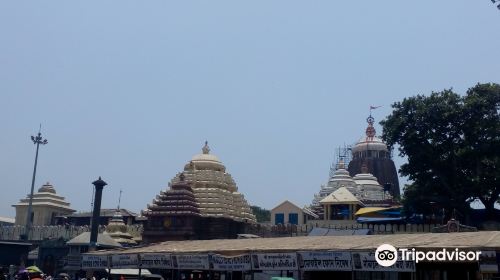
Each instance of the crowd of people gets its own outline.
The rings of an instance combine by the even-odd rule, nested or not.
[[[64,273],[59,274],[56,278],[52,277],[51,275],[45,274],[36,266],[31,266],[26,268],[22,268],[13,275],[2,273],[4,272],[0,273],[0,280],[70,280],[70,278],[68,274]]]

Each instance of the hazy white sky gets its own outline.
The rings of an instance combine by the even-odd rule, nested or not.
[[[390,113],[390,104],[411,95],[428,93],[452,87],[460,93],[479,82],[500,82],[500,11],[489,1],[444,0],[400,1],[378,1],[51,1],[47,2],[3,1],[0,5],[0,174],[3,194],[0,198],[0,216],[14,217],[15,213],[11,206],[29,193],[35,148],[30,139],[41,123],[49,144],[41,148],[36,190],[47,180],[79,211],[90,211],[93,180],[100,176],[110,185],[104,189],[103,208],[116,207],[119,191],[123,190],[122,207],[137,211],[146,207],[193,155],[200,152],[204,141],[208,140],[212,150],[225,164],[237,183],[240,190],[251,204],[271,208],[286,198],[300,205],[309,204],[322,183],[326,182],[334,151],[339,145],[354,143],[364,134],[369,105],[383,105],[374,114],[378,122]]]

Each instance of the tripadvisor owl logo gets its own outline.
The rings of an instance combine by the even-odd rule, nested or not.
[[[477,262],[482,252],[480,251],[467,251],[456,248],[455,249],[449,248],[443,248],[439,250],[429,250],[423,251],[414,249],[402,248],[397,249],[393,246],[389,244],[382,244],[375,250],[375,259],[380,266],[387,267],[394,265],[398,260],[398,252],[399,250],[400,261],[404,262],[408,261],[417,263],[421,261],[434,262],[434,261],[461,262]]]
[[[397,262],[398,256],[397,249],[393,246],[389,244],[381,244],[377,249],[375,253],[375,258],[378,264],[384,267],[388,267],[393,265]]]

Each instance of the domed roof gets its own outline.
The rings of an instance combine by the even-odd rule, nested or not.
[[[131,234],[127,232],[127,227],[123,220],[123,217],[118,207],[115,212],[112,218],[106,227],[106,231],[114,240],[123,245],[136,245],[137,243],[133,238]]]
[[[378,186],[380,187],[380,185],[378,182],[376,177],[369,173],[364,173],[366,174],[358,174],[353,178],[355,182],[359,185]]]
[[[42,185],[43,186],[38,189],[38,192],[46,192],[56,194],[55,188],[48,182],[46,184]]]
[[[184,169],[189,170],[195,168],[199,170],[212,170],[225,172],[225,167],[222,163],[218,158],[218,157],[214,155],[209,153],[210,149],[207,141],[206,141],[201,154],[194,155],[189,163],[186,164]]]
[[[332,177],[331,177],[330,181],[341,180],[350,180],[352,179],[349,174],[349,172],[345,169],[339,169],[334,172]]]
[[[366,151],[370,150],[377,151],[388,151],[387,145],[378,137],[376,135],[376,131],[373,126],[374,122],[374,118],[370,115],[367,119],[368,125],[365,132],[366,136],[362,137],[356,144],[352,149],[352,152],[355,153],[362,151]]]
[[[184,171],[176,175],[171,181],[172,186],[181,181],[181,174],[186,177],[184,179],[189,183],[199,207],[201,217],[221,217],[233,219],[234,221],[255,222],[256,220],[247,202],[242,194],[238,192],[237,186],[234,180],[230,174],[226,172],[226,168],[222,162],[214,155],[210,154],[210,149],[206,141],[201,153],[194,156],[184,167]]]

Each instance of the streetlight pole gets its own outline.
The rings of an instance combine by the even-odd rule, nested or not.
[[[24,239],[28,241],[30,230],[31,230],[32,222],[31,215],[32,217],[32,209],[34,190],[35,181],[37,165],[38,156],[39,148],[40,144],[44,145],[48,143],[47,139],[42,139],[41,130],[41,126],[40,124],[40,129],[37,136],[31,136],[31,139],[36,146],[36,154],[35,158],[33,174],[32,179],[31,189],[28,207],[27,214],[26,225]]]

